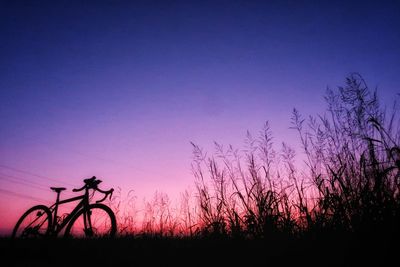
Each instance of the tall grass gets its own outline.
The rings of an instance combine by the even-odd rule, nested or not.
[[[379,231],[397,232],[400,216],[400,184],[399,169],[400,165],[399,126],[395,105],[390,113],[379,105],[377,92],[370,90],[360,75],[352,73],[346,80],[346,85],[335,90],[328,89],[326,96],[327,110],[325,114],[304,119],[295,108],[291,119],[292,129],[297,131],[305,157],[305,169],[295,164],[295,151],[284,142],[279,153],[274,149],[270,127],[267,122],[257,137],[247,134],[244,151],[229,146],[225,149],[221,144],[215,143],[215,152],[208,158],[198,145],[193,144],[194,162],[192,166],[198,194],[199,218],[204,234],[219,234],[235,236],[270,237],[282,234],[301,234],[307,232],[334,231],[364,232]]]
[[[276,149],[269,123],[265,123],[261,131],[255,136],[248,132],[245,140],[244,149],[238,149],[231,145],[214,144],[215,150],[208,156],[199,145],[192,143],[193,153],[192,171],[195,179],[195,199],[187,192],[182,194],[180,208],[171,209],[168,196],[158,193],[152,201],[146,203],[141,233],[174,236],[179,235],[245,238],[278,238],[328,232],[397,234],[400,223],[400,175],[399,120],[396,113],[397,104],[389,111],[380,106],[377,91],[370,90],[360,75],[352,74],[346,78],[345,85],[334,90],[328,89],[325,98],[327,108],[325,113],[304,119],[298,110],[293,110],[290,127],[297,132],[305,159],[304,164],[296,164],[296,153],[287,143],[283,143],[280,148]],[[118,212],[124,220],[132,220],[133,216]]]

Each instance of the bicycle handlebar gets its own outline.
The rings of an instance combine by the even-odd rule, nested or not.
[[[86,185],[81,188],[77,189],[72,189],[73,192],[77,192],[81,191],[86,188]]]
[[[98,203],[102,202],[109,196],[107,195],[111,195],[109,197],[110,201],[114,190],[113,188],[109,189],[111,190],[105,191],[98,189],[97,190],[104,194],[104,197],[101,199],[95,202]]]
[[[97,185],[101,183],[103,181],[99,180],[95,180],[97,179],[94,175],[93,177],[86,179],[84,179],[84,181],[85,185],[82,187],[78,189],[74,189],[71,191],[76,192],[77,192],[81,191],[86,188],[91,189],[97,189]]]
[[[84,179],[84,181],[85,185],[83,187],[76,189],[71,190],[74,192],[78,192],[81,191],[85,189],[92,189],[100,192],[104,194],[105,196],[100,200],[96,201],[96,203],[98,203],[102,202],[110,195],[109,199],[111,199],[114,190],[113,188],[107,191],[102,190],[98,188],[98,184],[99,184],[103,181],[99,180],[95,180],[97,179],[94,175],[93,177],[86,179]]]

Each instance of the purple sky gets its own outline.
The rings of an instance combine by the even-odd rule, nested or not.
[[[53,194],[37,188],[52,185],[81,185],[81,179],[95,175],[104,180],[104,188],[121,186],[126,191],[133,189],[139,197],[152,195],[157,189],[174,196],[194,183],[190,168],[192,141],[207,149],[211,149],[213,140],[241,147],[247,129],[256,134],[268,119],[278,142],[284,141],[296,145],[295,133],[288,129],[292,110],[295,106],[305,115],[325,111],[323,97],[327,86],[334,88],[343,84],[345,76],[352,72],[360,72],[372,89],[377,86],[384,104],[389,104],[400,91],[400,2],[341,1],[322,4],[316,1],[96,1],[90,4],[86,1],[1,1],[0,6],[0,120],[0,213],[9,214],[11,223],[24,209],[37,203],[31,199],[13,196],[10,191],[52,201]]]

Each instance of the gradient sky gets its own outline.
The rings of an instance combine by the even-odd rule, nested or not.
[[[155,191],[167,192],[172,198],[193,184],[190,166],[192,141],[209,150],[213,141],[241,146],[247,129],[256,134],[269,119],[277,143],[284,141],[296,145],[295,133],[288,129],[292,110],[295,106],[305,115],[323,112],[325,107],[323,97],[327,86],[334,88],[343,84],[345,76],[352,72],[360,72],[372,89],[377,86],[384,104],[389,104],[400,91],[400,2],[334,1],[258,1],[91,1],[0,1],[0,215],[0,230],[11,226],[25,209],[43,200],[54,200],[54,194],[43,189],[49,186],[79,187],[83,178],[95,175],[104,181],[103,188],[120,187],[126,192],[133,189],[139,198],[150,198]],[[15,191],[24,196],[12,196]]]

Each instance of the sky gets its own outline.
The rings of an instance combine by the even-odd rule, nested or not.
[[[360,73],[371,88],[377,87],[384,105],[389,105],[400,91],[400,1],[98,1],[0,1],[0,215],[0,230],[9,229],[26,209],[43,201],[47,204],[56,198],[48,186],[80,187],[83,179],[94,175],[103,180],[102,188],[121,188],[124,193],[133,190],[139,199],[152,197],[154,191],[165,192],[173,199],[185,190],[193,188],[194,179],[191,171],[192,141],[212,153],[213,141],[241,147],[247,130],[255,134],[269,121],[277,144],[284,141],[296,147],[296,134],[289,129],[291,112],[295,106],[304,115],[323,113],[325,109],[324,96],[327,87],[335,88],[344,84],[345,77],[354,71]],[[65,196],[73,195],[70,190]]]

